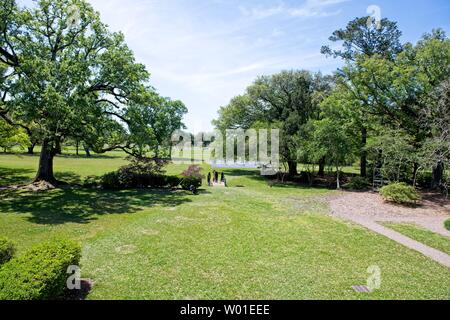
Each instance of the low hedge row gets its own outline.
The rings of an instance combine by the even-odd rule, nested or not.
[[[104,175],[100,178],[99,185],[104,189],[110,190],[119,189],[147,188],[175,188],[179,186],[182,181],[182,178],[175,176],[167,176],[160,174],[146,174],[126,173],[119,170],[119,171],[112,172]]]
[[[13,243],[9,240],[5,238],[0,238],[0,265],[1,265],[9,261],[13,258],[15,251],[15,247]]]
[[[68,267],[74,265],[79,265],[79,261],[81,256],[81,247],[75,242],[63,240],[53,240],[36,246],[21,256],[6,263],[0,268],[0,300],[48,300],[62,298],[67,287],[67,280],[70,275],[67,274]]]

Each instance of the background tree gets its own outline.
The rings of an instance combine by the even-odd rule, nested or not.
[[[25,131],[19,127],[10,125],[4,121],[0,119],[0,148],[5,152],[11,151],[15,148],[23,149],[28,146],[28,140],[27,135]]]
[[[425,35],[421,41],[415,46],[409,44],[404,47],[404,51],[391,61],[377,55],[365,58],[358,58],[354,67],[349,67],[348,71],[351,75],[353,83],[362,95],[371,97],[371,107],[368,112],[379,116],[385,127],[395,130],[403,130],[409,135],[413,137],[413,145],[416,150],[420,149],[426,140],[432,137],[433,127],[431,119],[427,126],[420,122],[421,115],[428,105],[435,103],[436,99],[432,95],[436,87],[446,80],[450,71],[450,42],[442,31],[436,30],[431,34]],[[414,181],[420,167],[419,158],[417,162],[413,164],[413,171]]]
[[[322,157],[326,157],[328,163],[336,169],[336,183],[337,189],[341,189],[341,183],[340,181],[342,168],[352,161],[355,149],[355,145],[351,135],[347,131],[346,125],[337,119],[327,118],[320,120],[313,121],[313,132],[310,150],[315,158],[319,159]]]
[[[403,49],[400,39],[402,33],[398,29],[396,22],[385,19],[378,21],[372,20],[372,24],[368,23],[370,17],[360,17],[349,22],[345,29],[340,29],[335,31],[329,40],[333,42],[342,43],[342,49],[338,50],[333,50],[328,46],[322,47],[322,53],[335,58],[341,58],[348,64],[353,64],[359,59],[364,59],[367,57],[378,56],[388,60],[393,60]],[[360,148],[360,170],[362,178],[367,176],[367,154],[365,150],[368,137],[368,128],[370,121],[363,116],[367,114],[364,109],[368,109],[373,101],[373,97],[363,93],[359,90],[359,86],[355,85],[351,72],[348,72],[349,68],[338,71],[342,79],[341,83],[350,87],[347,89],[354,93],[352,98],[359,101],[355,106],[363,109],[360,111],[355,110],[360,128],[361,141]]]
[[[311,119],[320,116],[319,103],[330,89],[332,77],[324,77],[320,74],[313,74],[307,71],[291,71],[283,71],[283,72],[270,76],[261,76],[246,90],[246,94],[232,99],[228,106],[220,109],[218,120],[213,122],[219,130],[234,129],[238,128],[247,129],[263,124],[267,128],[275,128],[274,123],[278,126],[280,133],[280,151],[281,160],[288,165],[289,174],[294,177],[297,173],[299,142],[298,135],[302,128]]]
[[[142,156],[146,153],[150,152],[155,157],[170,157],[171,138],[173,133],[177,130],[186,128],[182,121],[184,116],[187,112],[187,109],[181,101],[173,101],[168,98],[162,97],[155,92],[149,90],[147,97],[143,103],[130,105],[126,113],[129,124],[130,136],[129,140],[134,146],[134,153]]]

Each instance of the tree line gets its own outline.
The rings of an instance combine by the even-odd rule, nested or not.
[[[326,166],[334,167],[337,172],[337,186],[340,187],[339,174],[343,166],[359,162],[361,177],[371,179],[374,170],[379,170],[385,179],[392,182],[404,181],[416,185],[419,174],[431,174],[431,187],[437,187],[445,183],[444,173],[450,162],[450,41],[443,30],[438,29],[426,34],[415,44],[401,42],[401,33],[396,23],[387,19],[370,23],[369,16],[351,20],[345,28],[335,31],[329,39],[333,46],[323,46],[321,52],[330,58],[342,59],[344,66],[328,76],[303,70],[291,70],[268,76],[260,76],[246,89],[245,93],[232,99],[230,103],[220,109],[218,119],[212,122],[220,130],[231,128],[276,128],[281,130],[281,158],[287,165],[290,176],[298,176],[298,163],[307,164],[313,174],[324,175]]]
[[[30,153],[37,144],[41,146],[39,166],[35,180],[58,184],[53,174],[53,158],[60,152],[62,144],[69,141],[84,145],[88,149],[98,153],[119,149],[133,156],[151,155],[157,157],[167,154],[170,146],[170,136],[173,131],[184,127],[182,119],[187,110],[183,103],[160,96],[149,83],[149,74],[144,65],[137,62],[122,33],[110,31],[107,25],[101,22],[98,14],[86,0],[40,0],[32,7],[21,7],[13,0],[3,0],[0,6],[0,141],[5,148],[26,141]]]

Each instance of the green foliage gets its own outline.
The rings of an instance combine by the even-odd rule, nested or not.
[[[181,185],[184,190],[190,190],[192,186],[196,189],[200,187],[201,187],[204,176],[201,173],[202,168],[196,165],[191,165],[187,170],[182,173],[183,180],[181,181]]]
[[[330,164],[336,168],[337,173],[337,188],[340,189],[340,172],[345,165],[353,159],[355,146],[351,135],[348,134],[345,124],[337,119],[329,118],[325,118],[321,120],[313,122],[313,132],[310,150],[312,150],[316,159],[325,158]]]
[[[379,21],[374,21],[370,24],[367,22],[372,18],[370,16],[357,18],[349,22],[345,29],[336,30],[329,39],[331,42],[342,42],[343,50],[334,50],[327,46],[322,47],[322,53],[334,57],[339,57],[345,60],[355,60],[357,55],[361,55],[372,56],[376,54],[381,55],[386,58],[391,59],[397,54],[402,51],[402,46],[400,42],[400,38],[402,34],[397,27],[397,23],[387,19],[383,19]]]
[[[6,152],[11,150],[16,147],[22,149],[28,146],[29,142],[28,136],[24,130],[16,126],[11,126],[5,121],[0,118],[0,149]]]
[[[411,204],[415,203],[421,199],[419,194],[415,188],[404,183],[394,183],[384,187],[380,191],[380,193],[385,200],[400,204]]]
[[[0,238],[0,265],[1,265],[9,261],[13,258],[15,251],[15,247],[13,242],[5,238]]]
[[[36,246],[22,256],[13,259],[0,268],[0,300],[45,300],[61,298],[65,292],[68,275],[67,273],[68,267],[73,265],[78,266],[81,255],[81,247],[77,244],[71,241],[61,240],[55,240]]]
[[[433,176],[432,172],[422,171],[417,175],[416,185],[423,188],[431,188],[433,181]]]
[[[181,101],[173,101],[168,98],[161,97],[155,92],[150,91],[146,95],[146,99],[140,103],[130,105],[126,113],[130,131],[129,142],[135,155],[144,156],[147,152],[157,157],[168,157],[170,152],[171,136],[176,130],[186,128],[182,121],[183,117],[187,112],[187,109]]]
[[[370,157],[374,162],[381,161],[382,165],[382,173],[385,179],[392,181],[398,182],[407,180],[410,173],[410,170],[418,160],[416,151],[414,147],[414,138],[409,135],[403,130],[394,130],[384,129],[385,132],[374,138],[369,141],[367,148]]]
[[[446,220],[444,224],[445,228],[450,231],[450,219],[448,220]]]
[[[183,179],[177,176],[173,176],[174,175],[170,176],[166,176],[165,178],[166,180],[166,184],[168,187],[173,189],[178,187],[181,183]]]
[[[162,188],[168,186],[173,187],[173,184],[176,183],[174,179],[170,179],[170,183],[164,175],[160,174],[156,174],[150,173],[146,174],[138,173],[125,169],[119,169],[121,170],[106,174],[101,177],[100,184],[102,188],[107,190],[124,189],[149,188]]]
[[[88,188],[95,188],[101,185],[102,177],[94,176],[89,176],[85,178],[83,183],[83,187]]]
[[[358,176],[356,176],[350,179],[352,180],[347,184],[344,187],[351,190],[364,190],[368,189],[370,185],[369,181],[365,178]]]
[[[164,161],[156,158],[132,157],[127,159],[130,160],[130,164],[123,166],[117,171],[106,174],[100,178],[100,185],[105,189],[120,189],[143,188],[157,188],[166,186],[166,181],[163,172],[163,166],[167,163]]]
[[[159,159],[149,158],[131,158],[131,164],[122,167],[118,170],[104,175],[100,178],[100,184],[102,188],[111,190],[118,189],[154,188],[175,188],[179,186],[181,182],[181,178],[174,176],[165,176],[163,170],[163,166],[167,163],[164,161]]]

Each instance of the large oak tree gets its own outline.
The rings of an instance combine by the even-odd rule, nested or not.
[[[0,8],[0,61],[6,70],[2,79],[1,94],[0,116],[9,123],[26,127],[30,123],[42,138],[42,148],[36,180],[56,183],[53,173],[53,159],[61,143],[65,139],[73,137],[114,148],[114,144],[123,146],[123,138],[127,132],[117,133],[121,120],[125,120],[127,106],[133,103],[146,103],[141,98],[147,90],[145,84],[149,76],[143,65],[136,63],[132,52],[125,43],[123,34],[111,32],[86,0],[39,0],[35,6],[30,8],[19,8],[13,0],[4,0]],[[104,139],[112,136],[112,142]]]

